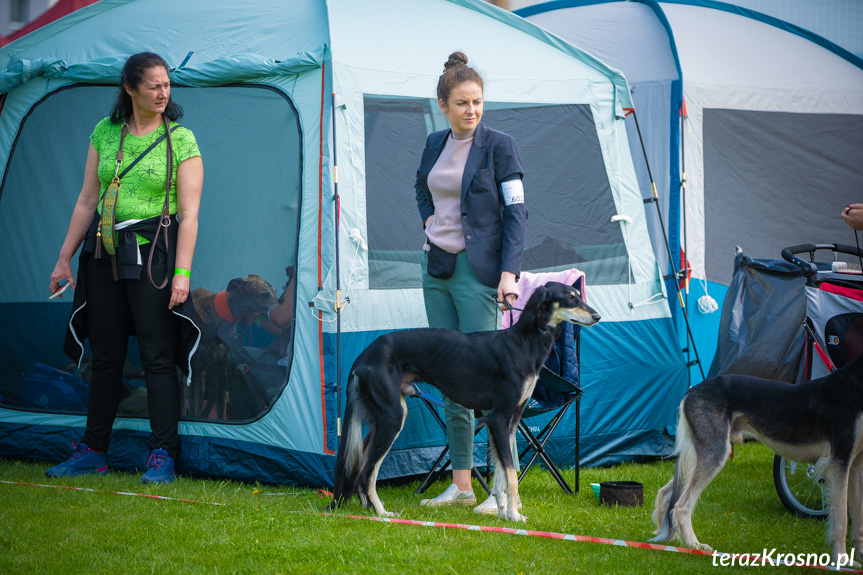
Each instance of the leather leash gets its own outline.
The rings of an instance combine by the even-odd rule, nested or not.
[[[157,286],[153,279],[152,272],[152,261],[154,252],[156,248],[160,228],[162,228],[166,254],[169,250],[168,239],[168,234],[167,229],[171,225],[170,208],[170,194],[173,182],[173,153],[171,137],[171,131],[168,118],[163,114],[163,121],[166,129],[165,136],[167,139],[167,164],[166,193],[161,216],[148,257],[147,270],[148,278],[152,286],[156,289],[161,290],[167,285],[170,274],[168,270],[166,270],[165,276],[161,284]]]

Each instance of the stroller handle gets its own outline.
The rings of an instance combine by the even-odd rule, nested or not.
[[[818,250],[829,250],[835,252],[842,253],[859,257],[863,257],[863,253],[855,247],[839,244],[801,244],[803,245],[792,246],[784,248],[781,252],[782,258],[800,268],[803,275],[807,278],[817,275],[818,269],[814,262],[814,252]],[[813,262],[808,262],[795,255],[802,253],[809,253]]]

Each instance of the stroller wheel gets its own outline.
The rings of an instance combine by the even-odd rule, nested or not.
[[[826,519],[829,514],[829,504],[826,494],[826,479],[823,474],[818,472],[814,463],[802,463],[789,460],[782,456],[777,454],[774,459],[773,472],[774,483],[779,496],[782,502],[789,511],[804,518]]]

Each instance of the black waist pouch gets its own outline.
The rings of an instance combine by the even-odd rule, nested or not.
[[[427,270],[430,276],[439,279],[446,279],[452,276],[455,267],[456,259],[458,254],[446,252],[431,242],[427,242],[430,248],[427,255]]]

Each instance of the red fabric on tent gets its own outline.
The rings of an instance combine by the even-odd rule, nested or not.
[[[0,36],[0,47],[7,44],[72,12],[86,6],[96,2],[98,0],[59,0],[56,4],[44,12],[38,17],[14,32],[6,36]]]

